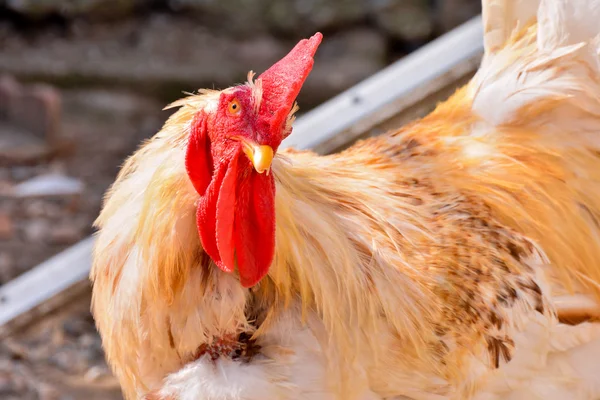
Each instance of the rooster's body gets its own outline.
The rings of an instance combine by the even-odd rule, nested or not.
[[[486,56],[474,80],[425,118],[399,130],[358,143],[343,153],[321,157],[309,152],[281,151],[271,167],[276,186],[274,255],[269,271],[256,286],[241,284],[237,275],[227,272],[226,252],[217,236],[219,263],[203,251],[204,232],[198,235],[199,191],[189,167],[190,122],[198,111],[211,113],[219,100],[220,92],[207,92],[178,101],[180,108],[160,132],[127,162],[110,193],[101,217],[94,269],[94,311],[108,357],[129,399],[217,400],[300,399],[593,399],[600,398],[600,137],[600,1],[591,0],[569,4],[556,0],[532,1],[489,0],[484,6]]]

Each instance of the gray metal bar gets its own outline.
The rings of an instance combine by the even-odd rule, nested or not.
[[[87,279],[91,265],[91,251],[93,246],[94,238],[88,237],[64,251],[56,255],[0,287],[0,326],[4,325],[20,315],[27,312],[80,281]]]

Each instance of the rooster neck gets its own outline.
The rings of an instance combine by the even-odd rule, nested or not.
[[[433,365],[443,366],[440,370],[428,372],[454,375],[452,371],[464,362],[464,355],[450,348],[469,348],[486,342],[491,321],[502,321],[505,310],[489,313],[499,308],[539,307],[542,312],[547,309],[538,287],[539,281],[530,266],[544,257],[530,241],[498,222],[490,209],[478,198],[464,194],[436,178],[440,175],[426,166],[431,163],[432,149],[413,140],[408,136],[397,135],[372,139],[347,152],[332,156],[318,157],[309,153],[288,153],[289,162],[281,162],[273,167],[277,183],[276,208],[277,245],[275,261],[268,276],[281,294],[301,298],[306,310],[318,309],[331,338],[330,342],[339,347],[339,354],[356,354],[356,347],[364,347],[357,352],[373,352],[375,359],[384,359],[389,355],[380,353],[382,336],[402,354],[403,358],[426,371]],[[480,357],[487,357],[487,346],[473,349]],[[498,352],[490,356],[498,364]]]
[[[268,285],[273,285],[285,304],[300,296],[306,316],[313,309],[318,309],[331,337],[338,347],[342,366],[349,360],[343,358],[356,352],[356,345],[365,346],[365,351],[377,351],[378,331],[387,331],[391,321],[399,336],[407,339],[407,349],[422,347],[430,329],[423,310],[433,301],[423,284],[428,278],[399,260],[397,244],[406,243],[401,237],[421,237],[423,229],[417,221],[422,216],[414,215],[401,225],[389,215],[382,215],[391,210],[372,208],[371,213],[383,213],[376,218],[365,208],[352,209],[362,202],[360,190],[367,182],[364,174],[370,167],[359,164],[349,168],[349,161],[330,157],[318,157],[311,153],[283,152],[281,159],[274,162],[273,171],[277,183],[276,200],[276,251],[274,261],[268,276]],[[415,210],[410,204],[411,199],[389,196],[371,203],[396,207],[395,212],[408,215]],[[394,229],[399,243],[394,244],[387,238],[377,236],[378,227],[380,233]],[[385,320],[380,316],[393,310],[405,310]],[[388,287],[390,280],[394,281],[394,288]],[[365,332],[370,332],[373,336],[365,338]]]

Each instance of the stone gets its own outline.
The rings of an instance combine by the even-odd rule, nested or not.
[[[96,382],[105,377],[110,376],[110,372],[106,366],[102,365],[92,366],[84,375],[84,380],[89,383],[91,383]]]
[[[3,122],[25,130],[49,143],[56,142],[60,123],[61,105],[61,99],[57,90],[48,84],[39,84],[23,86],[10,76],[5,75],[0,78],[0,118]]]
[[[26,180],[31,178],[35,176],[36,174],[36,169],[32,167],[26,166],[18,166],[10,169],[11,176],[14,181],[18,182]]]
[[[366,2],[362,0],[291,0],[287,1],[271,0],[266,9],[266,13],[267,23],[276,30],[292,34],[297,37],[311,35],[317,31],[344,26],[361,20],[365,18],[367,9]]]
[[[21,89],[19,84],[12,76],[4,75],[0,77],[0,119],[7,119],[10,113],[11,102],[14,97],[17,96]]]
[[[58,143],[61,108],[59,94],[53,87],[41,84],[26,86],[21,85],[9,76],[2,76],[0,80],[0,130],[2,134],[0,138],[0,164],[14,165],[34,162],[47,158],[52,152],[52,147]]]
[[[62,223],[52,228],[49,234],[48,242],[51,244],[62,245],[67,245],[72,244],[83,238],[84,234],[83,230],[83,226],[75,221],[67,221],[66,223]]]
[[[14,259],[8,252],[0,252],[0,285],[4,284],[10,280],[16,275]]]
[[[0,211],[0,241],[13,239],[14,234],[14,226],[11,216],[6,213]]]
[[[94,331],[94,326],[87,321],[81,318],[76,317],[70,318],[65,320],[62,325],[62,329],[64,333],[70,337],[78,337],[84,334],[89,332]]]
[[[66,214],[66,211],[62,209],[66,206],[64,205],[58,204],[58,202],[47,200],[49,199],[37,198],[29,199],[23,203],[22,207],[24,215],[28,218],[45,218],[56,219]]]
[[[429,0],[404,0],[400,1],[386,0],[377,0],[372,3],[372,11],[374,14],[376,24],[393,38],[408,42],[424,42],[432,36],[434,27],[433,10],[431,9]]]
[[[0,198],[5,197],[10,197],[14,195],[13,191],[14,185],[10,182],[6,180],[2,180],[0,177]]]
[[[26,198],[37,197],[51,197],[55,196],[64,197],[68,196],[81,195],[83,191],[83,183],[79,179],[57,174],[48,174],[35,177],[20,183],[14,187],[14,193],[16,197]]]
[[[44,382],[40,382],[37,386],[36,389],[38,396],[38,400],[58,400],[61,398],[60,394],[57,389],[50,385]]]
[[[0,165],[12,165],[35,164],[48,160],[54,152],[50,146],[35,140],[28,143],[20,144],[16,146],[5,146],[6,141],[0,140]],[[29,136],[27,133],[23,132],[21,137],[25,137]]]
[[[84,348],[96,350],[101,350],[102,348],[101,340],[97,334],[92,332],[86,332],[81,335],[78,340],[78,344]]]
[[[60,121],[61,107],[61,100],[58,91],[49,85],[37,84],[38,85],[27,86],[16,92],[10,100],[10,105],[8,118],[8,122],[15,126],[23,129],[48,143],[56,143],[58,139],[58,133]]]
[[[26,113],[27,119],[20,122],[20,126],[24,127],[29,131],[36,135],[50,144],[57,144],[58,140],[61,114],[61,97],[57,90],[52,86],[43,84],[38,84],[31,87],[23,96],[22,101],[27,104],[28,113]]]
[[[49,236],[50,232],[52,228],[49,222],[45,220],[35,219],[27,222],[24,227],[24,234],[25,238],[28,242],[35,243],[41,243],[46,241]]]
[[[0,398],[6,399],[10,396],[16,396],[13,398],[19,398],[18,396],[28,391],[27,390],[27,383],[23,376],[17,372],[16,363],[17,362],[4,359],[0,364]]]
[[[78,356],[77,352],[72,349],[61,349],[61,350],[52,355],[49,360],[51,363],[63,371],[70,373],[76,373],[82,369],[81,361]]]

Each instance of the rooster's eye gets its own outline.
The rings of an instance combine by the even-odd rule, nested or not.
[[[228,108],[229,113],[234,115],[239,113],[241,110],[241,106],[238,100],[236,98],[229,103]]]

